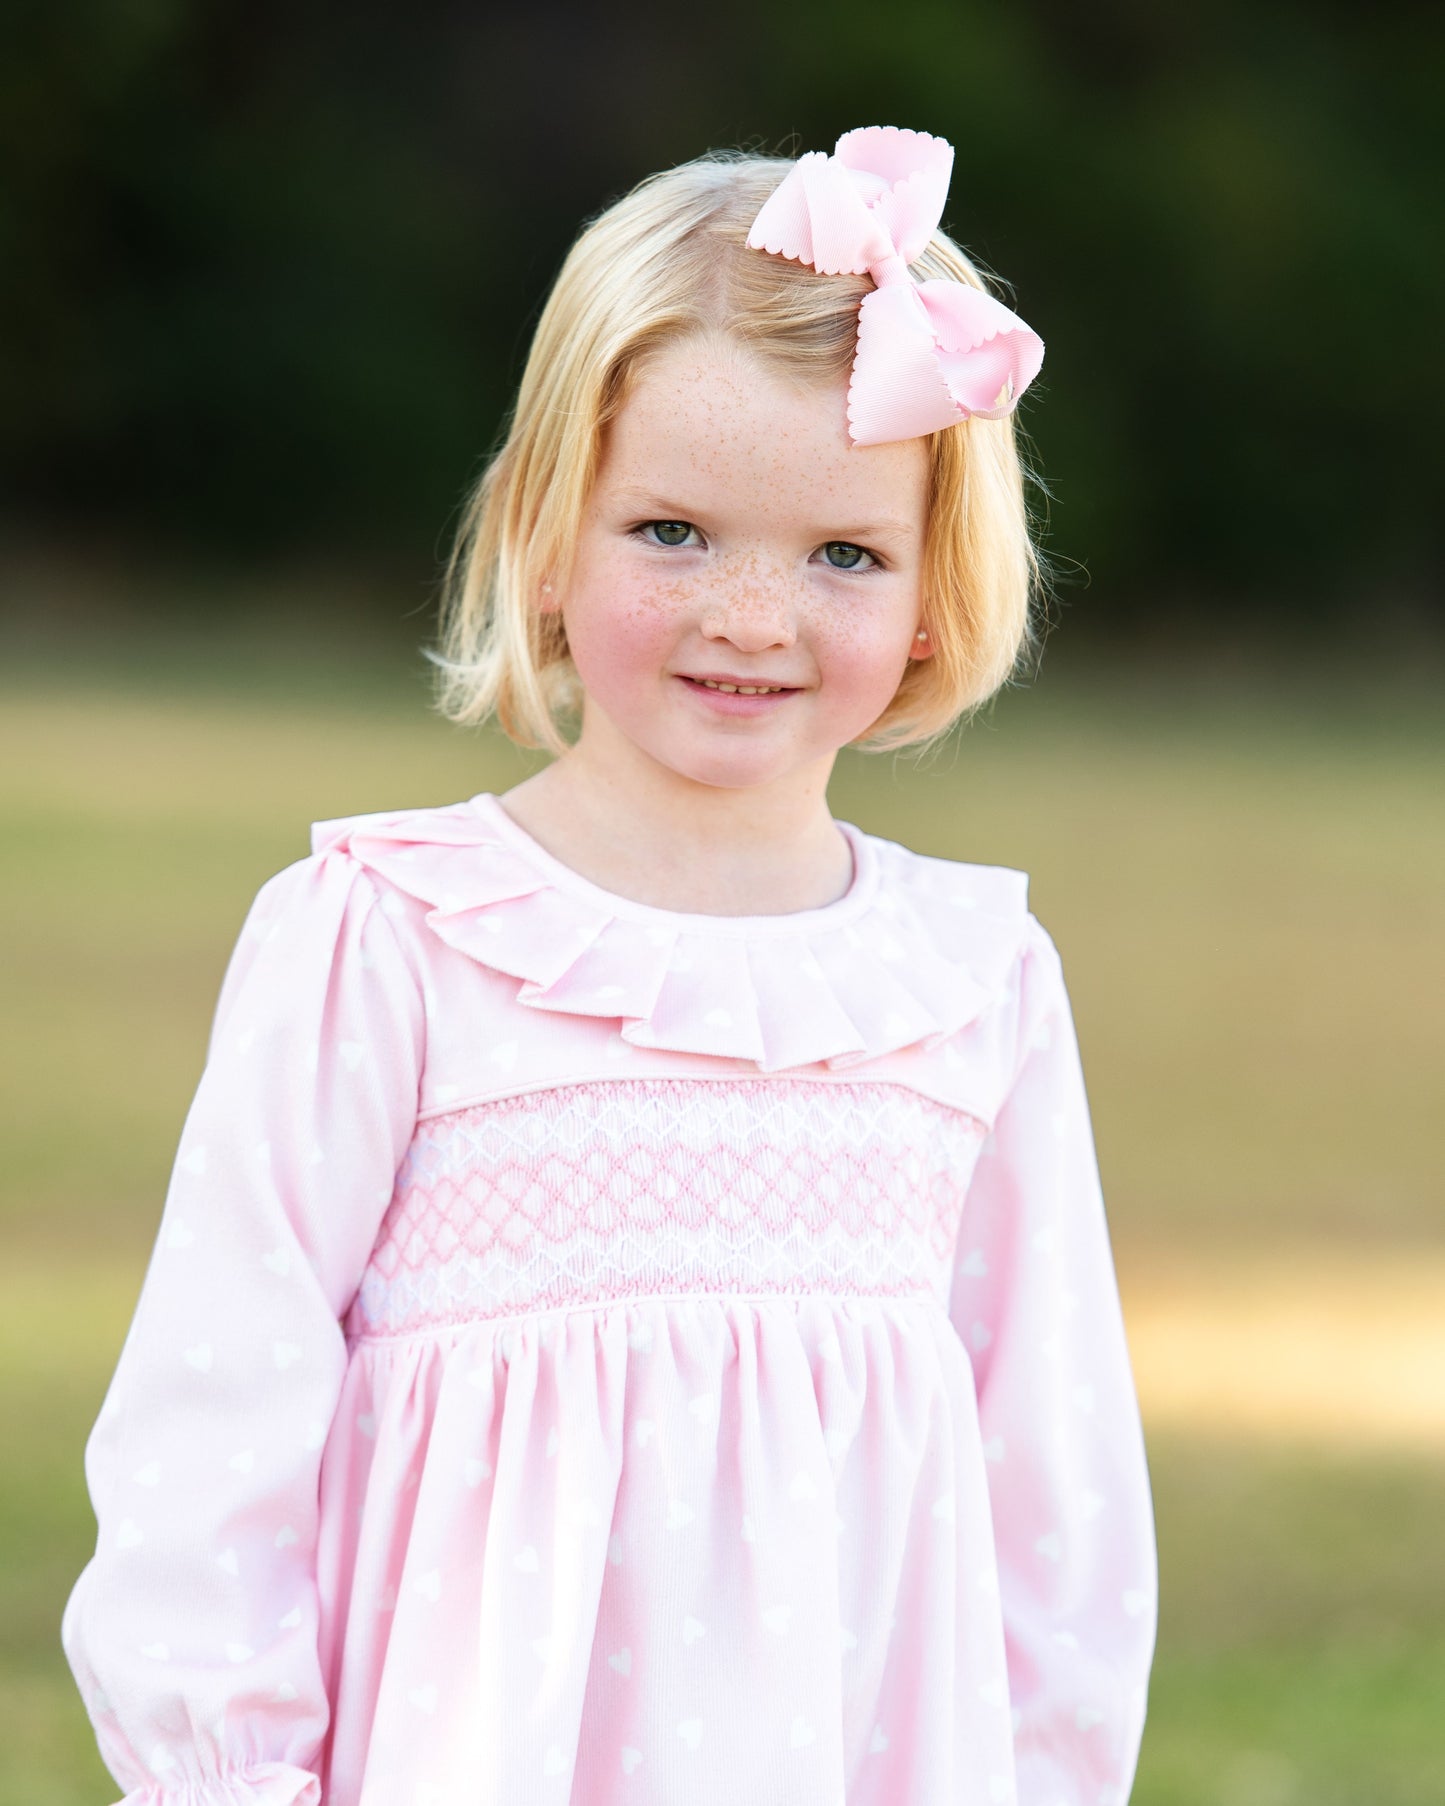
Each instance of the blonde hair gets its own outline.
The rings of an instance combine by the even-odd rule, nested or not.
[[[539,320],[507,433],[467,503],[445,579],[439,652],[439,708],[453,722],[475,723],[494,713],[511,739],[560,753],[567,749],[557,718],[578,706],[578,688],[560,613],[538,607],[545,586],[564,589],[608,423],[618,414],[641,363],[665,344],[693,334],[721,334],[741,343],[796,379],[841,380],[852,366],[859,304],[873,284],[867,275],[821,276],[801,263],[745,247],[752,219],[791,165],[784,159],[714,153],[649,178],[587,226],[570,251]],[[1005,684],[1034,635],[1030,603],[1042,589],[1043,564],[1032,537],[1014,420],[967,419],[929,436],[929,494],[924,576],[924,615],[934,656],[911,662],[890,704],[858,744],[878,751],[932,740]],[[972,262],[939,231],[912,268],[918,279],[943,278],[985,287]]]

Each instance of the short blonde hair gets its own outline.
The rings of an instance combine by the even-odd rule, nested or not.
[[[506,436],[467,503],[446,575],[439,651],[440,709],[453,722],[475,723],[494,713],[507,734],[521,744],[566,751],[557,720],[578,705],[578,687],[560,614],[538,607],[544,584],[564,589],[608,423],[618,414],[641,363],[665,344],[695,334],[721,334],[743,344],[796,379],[837,380],[847,375],[854,354],[859,303],[873,286],[867,275],[819,275],[805,264],[745,247],[751,221],[792,164],[783,159],[714,153],[649,178],[587,225],[569,253],[539,320]],[[1033,634],[1032,603],[1042,589],[1042,561],[1033,540],[1013,415],[1000,420],[966,419],[931,436],[923,614],[935,648],[929,660],[911,661],[892,702],[857,744],[876,751],[932,740],[1006,683]],[[972,262],[939,231],[912,268],[918,279],[943,278],[985,287]]]

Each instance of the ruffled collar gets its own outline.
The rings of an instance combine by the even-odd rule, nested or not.
[[[934,860],[840,822],[854,854],[854,879],[844,896],[821,908],[783,915],[734,917],[669,912],[604,891],[550,855],[509,816],[495,796],[486,793],[452,806],[315,823],[312,850],[344,852],[392,886],[426,905],[426,923],[443,941],[486,966],[520,980],[518,1000],[528,1007],[616,1021],[623,1039],[640,1047],[744,1060],[765,1071],[818,1064],[845,1067],[914,1045],[935,1046],[981,1013],[1006,987],[1027,928],[1027,878],[1015,870]]]

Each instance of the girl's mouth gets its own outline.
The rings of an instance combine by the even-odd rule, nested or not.
[[[693,677],[680,674],[680,681],[712,709],[731,714],[753,714],[771,710],[788,697],[798,693],[797,687],[778,684],[767,684],[730,677]]]

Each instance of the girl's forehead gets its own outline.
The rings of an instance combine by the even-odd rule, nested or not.
[[[711,488],[724,500],[730,492],[755,491],[778,502],[811,496],[832,506],[885,508],[921,522],[927,489],[928,453],[923,438],[858,449],[847,434],[847,379],[800,382],[737,341],[698,336],[673,341],[648,356],[635,373],[625,401],[609,428],[600,480],[607,487],[670,493],[683,481]]]

